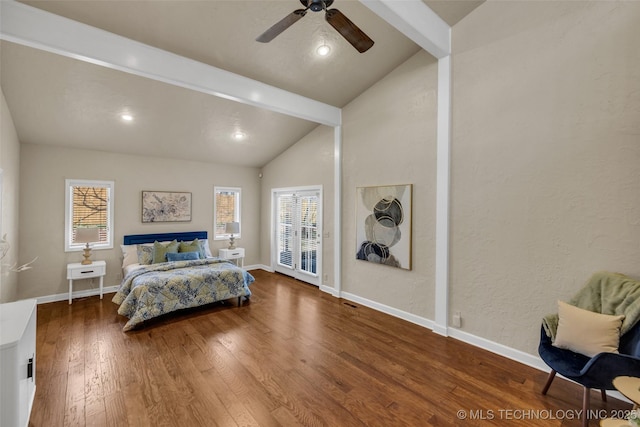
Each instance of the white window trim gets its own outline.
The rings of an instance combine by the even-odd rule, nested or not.
[[[237,221],[240,225],[240,231],[238,234],[234,234],[234,238],[238,239],[241,238],[242,227],[241,214],[241,199],[242,197],[241,192],[241,188],[237,187],[222,187],[214,186],[214,213],[213,230],[214,240],[226,240],[230,238],[230,234],[224,234],[218,235],[216,234],[217,214],[217,198],[216,196],[218,192],[235,192],[239,195],[236,199],[236,205],[234,211],[234,221]]]
[[[65,179],[65,252],[73,252],[80,251],[84,248],[85,244],[81,243],[71,243],[72,239],[72,199],[71,188],[77,186],[102,187],[106,187],[110,189],[110,194],[108,206],[109,229],[108,238],[108,242],[91,244],[91,248],[95,250],[106,249],[113,249],[114,223],[114,195],[115,181],[109,181],[87,180],[69,179]]]

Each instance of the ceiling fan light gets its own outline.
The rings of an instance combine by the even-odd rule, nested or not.
[[[233,133],[233,139],[238,140],[236,141],[242,140],[246,137],[245,133],[244,133],[240,131],[237,131]]]
[[[316,49],[316,53],[320,56],[326,56],[330,53],[331,49],[332,48],[328,45],[325,44],[321,45]]]
[[[131,114],[125,113],[121,115],[121,119],[124,121],[129,121],[129,122],[133,120],[133,116]]]

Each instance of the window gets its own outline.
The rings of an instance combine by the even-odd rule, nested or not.
[[[214,190],[214,240],[228,239],[230,235],[226,233],[226,224],[230,222],[236,222],[240,223],[240,232],[241,232],[240,210],[241,188],[215,187]],[[240,233],[234,234],[234,238],[240,238]]]
[[[74,242],[78,228],[95,227],[99,228],[99,241],[90,245],[94,249],[106,249],[113,248],[113,217],[114,181],[73,180],[68,178],[65,182],[66,186],[65,207],[65,252],[81,250],[86,244]]]

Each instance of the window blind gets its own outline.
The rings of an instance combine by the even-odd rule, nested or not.
[[[72,195],[73,217],[72,222],[73,226],[72,233],[72,242],[75,242],[77,228],[95,227],[99,228],[100,242],[107,242],[108,238],[109,224],[108,218],[109,194],[109,188],[104,187],[74,186],[72,189]]]

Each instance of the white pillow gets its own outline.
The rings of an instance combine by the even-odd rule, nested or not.
[[[137,250],[137,245],[120,245],[123,255],[123,260],[122,267],[123,269],[129,265],[136,263],[138,263]]]
[[[618,353],[620,330],[625,315],[608,315],[585,310],[558,300],[558,308],[559,320],[556,335],[553,346],[573,351],[591,357],[602,352]]]

